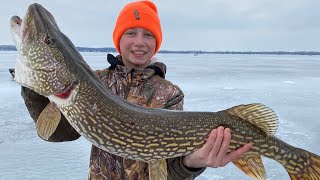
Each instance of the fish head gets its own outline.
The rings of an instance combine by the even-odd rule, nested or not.
[[[25,16],[22,21],[18,16],[13,16],[10,21],[12,37],[18,51],[18,55],[15,68],[16,77],[15,78],[16,82],[21,85],[29,88],[47,97],[51,95],[65,93],[72,85],[77,80],[73,71],[77,65],[72,61],[70,57],[83,59],[75,47],[71,42],[60,30],[54,18],[51,13],[39,4],[35,3],[30,5],[27,10]]]

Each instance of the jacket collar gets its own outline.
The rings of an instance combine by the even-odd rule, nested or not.
[[[119,71],[125,74],[126,75],[130,73],[132,73],[130,74],[137,77],[141,77],[141,79],[146,79],[155,74],[160,76],[161,77],[165,78],[166,70],[166,66],[164,63],[160,62],[151,61],[151,62],[147,68],[143,69],[141,69],[126,67],[123,63],[122,59],[120,55],[116,56],[116,57],[111,54],[107,54],[107,59],[110,64],[109,68],[107,69],[111,69]]]

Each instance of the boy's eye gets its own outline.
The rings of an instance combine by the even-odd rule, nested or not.
[[[124,33],[127,35],[135,35],[135,32],[131,31],[128,31]]]
[[[154,35],[151,33],[146,33],[145,36],[149,38],[154,38]]]

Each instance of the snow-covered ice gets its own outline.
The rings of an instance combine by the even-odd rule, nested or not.
[[[264,55],[216,55],[200,54],[196,56],[189,54],[159,54],[158,59],[167,65],[167,79],[178,85],[185,92],[185,111],[219,111],[242,103],[263,103],[270,107],[278,114],[280,122],[279,130],[276,134],[279,138],[292,145],[320,154],[320,119],[318,115],[320,111],[320,56],[286,56]],[[8,69],[14,67],[17,52],[0,51],[0,165],[0,179],[45,179],[49,180],[64,179],[87,179],[89,160],[91,145],[83,138],[72,142],[52,143],[43,141],[37,136],[34,123],[28,113],[20,95],[20,86],[10,78]],[[197,179],[201,180],[212,179],[250,179],[230,163],[226,167],[215,169],[208,169]],[[290,179],[282,166],[275,161],[264,158],[268,179]],[[107,67],[106,53],[82,53],[88,64],[94,69],[101,69]]]

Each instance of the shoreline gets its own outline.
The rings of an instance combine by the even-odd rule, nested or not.
[[[253,55],[307,55],[309,56],[320,55],[320,51],[212,51],[192,50],[161,50],[157,53],[164,54],[192,54],[196,56],[198,55],[205,54],[234,54]],[[80,47],[76,47],[79,52],[104,52],[115,53],[117,52],[115,48],[106,47],[100,48]],[[0,45],[0,51],[17,51],[15,46],[11,45]]]

